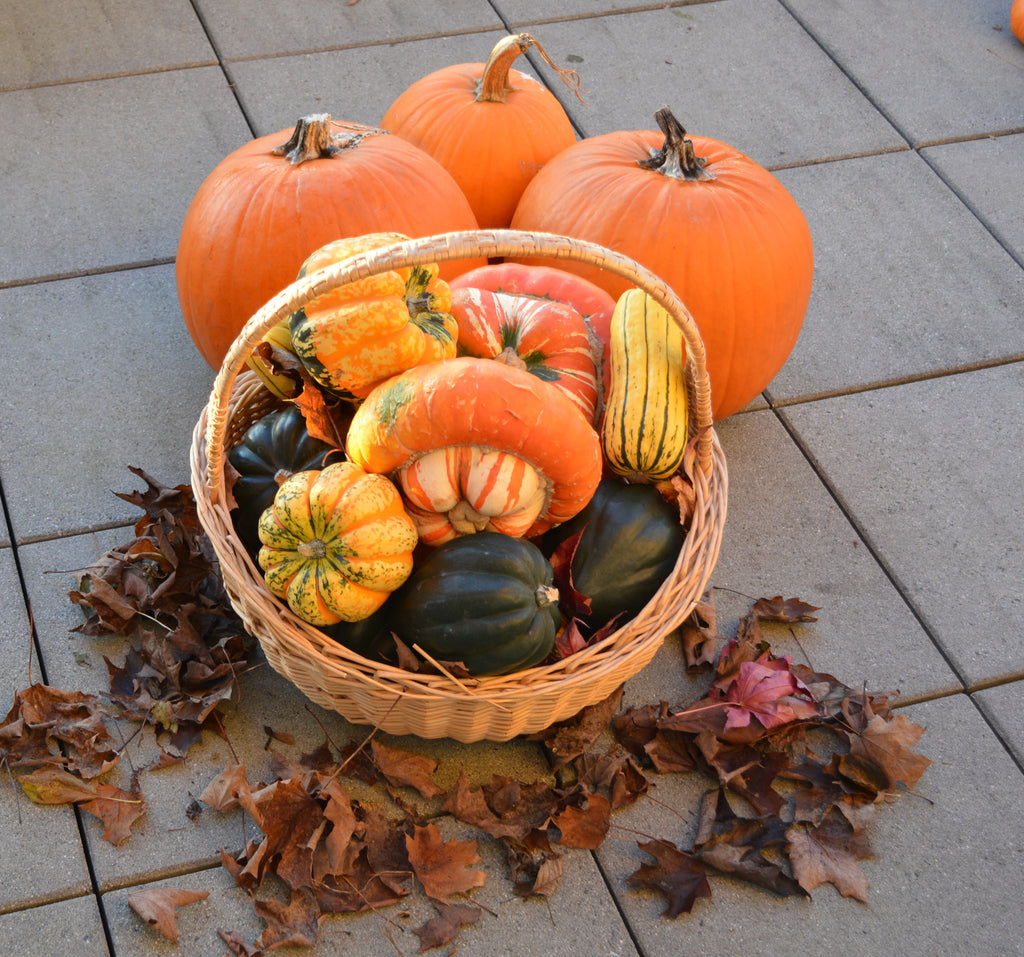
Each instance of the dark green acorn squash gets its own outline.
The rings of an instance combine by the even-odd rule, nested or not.
[[[418,645],[437,660],[462,662],[470,673],[478,676],[505,674],[536,665],[551,653],[561,621],[551,565],[534,543],[490,531],[457,538],[437,548],[416,568],[408,581],[389,599],[391,629],[409,646]]]
[[[617,625],[625,624],[642,610],[672,571],[685,538],[677,507],[665,500],[655,486],[642,484],[625,484],[615,479],[605,479],[599,485],[589,504],[574,518],[548,533],[541,545],[550,553],[561,543],[580,533],[570,566],[573,590],[590,600],[590,611],[584,614],[573,602],[570,590],[563,586],[563,612],[569,617],[578,617],[594,631],[618,616]]]
[[[260,418],[245,433],[240,443],[229,452],[228,460],[239,476],[231,490],[238,508],[233,512],[234,526],[244,546],[254,557],[260,549],[258,522],[264,510],[272,505],[280,483],[290,475],[301,471],[324,468],[324,457],[333,450],[330,445],[309,435],[302,414],[296,406],[290,405]]]
[[[343,621],[331,626],[322,626],[318,629],[332,640],[347,647],[362,657],[375,661],[394,663],[397,657],[395,644],[391,637],[391,631],[389,623],[390,604],[386,602],[378,610],[368,617],[355,622]]]

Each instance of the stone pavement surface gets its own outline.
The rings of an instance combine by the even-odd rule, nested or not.
[[[140,466],[169,486],[188,481],[188,444],[214,375],[187,338],[177,305],[173,262],[181,224],[192,194],[219,159],[252,137],[285,128],[310,111],[375,125],[399,90],[443,64],[483,60],[502,32],[533,32],[557,64],[580,70],[588,103],[575,102],[540,58],[529,57],[584,135],[653,126],[653,111],[668,103],[691,131],[727,141],[775,171],[806,213],[816,245],[816,279],[805,326],[790,360],[757,403],[717,426],[730,468],[729,514],[715,584],[727,628],[745,609],[740,595],[794,595],[821,607],[819,623],[780,637],[777,648],[857,686],[900,692],[899,702],[926,731],[917,749],[933,761],[914,791],[880,814],[869,862],[870,903],[859,904],[822,885],[809,900],[783,899],[722,879],[690,915],[666,921],[660,895],[627,887],[624,879],[646,860],[629,837],[569,855],[562,885],[550,901],[513,902],[495,880],[479,896],[494,912],[459,937],[460,954],[682,954],[1012,955],[1024,953],[1024,481],[1024,47],[1008,31],[1009,0],[922,0],[914,5],[857,0],[716,0],[654,4],[624,0],[148,0],[6,0],[0,7],[0,132],[3,142],[0,260],[0,479],[6,521],[0,527],[0,707],[33,681],[98,693],[123,644],[71,633],[82,613],[66,599],[76,572],[124,537],[139,513],[112,493],[139,487],[128,466]],[[238,818],[209,812],[190,823],[186,805],[236,753],[256,778],[268,771],[265,726],[288,730],[302,749],[364,733],[314,706],[267,668],[245,678],[241,700],[225,713],[229,742],[204,740],[184,763],[147,777],[150,813],[117,848],[102,838],[102,824],[71,807],[37,807],[0,774],[0,956],[222,954],[221,926],[254,940],[263,925],[219,861],[220,847],[238,850],[246,837]],[[313,953],[415,954],[429,905],[413,901],[385,939],[379,917],[333,918]],[[534,744],[396,740],[485,782],[493,772],[541,777],[547,769]],[[615,823],[684,841],[695,821],[697,794],[687,776],[671,777]],[[153,933],[126,905],[130,892],[164,884],[210,891],[208,899],[180,910],[178,949]],[[691,692],[673,638],[625,689],[629,702],[678,701]]]

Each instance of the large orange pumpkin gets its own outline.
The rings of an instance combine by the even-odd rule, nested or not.
[[[414,238],[448,231],[477,228],[476,220],[461,189],[436,161],[403,139],[365,125],[333,123],[328,113],[303,117],[295,128],[255,139],[224,158],[201,185],[187,211],[177,252],[176,275],[180,306],[188,330],[199,351],[215,370],[245,322],[270,298],[294,280],[305,258],[332,240],[378,232],[398,232]],[[447,264],[441,273],[446,279],[486,263],[481,258]]]
[[[1009,18],[1011,30],[1018,40],[1024,43],[1024,0],[1013,0],[1010,10]]]
[[[380,124],[429,153],[451,173],[464,192],[482,228],[507,228],[523,189],[541,167],[560,150],[576,141],[575,131],[560,102],[542,83],[510,67],[517,57],[533,45],[566,82],[579,84],[575,73],[554,67],[534,37],[524,33],[504,37],[493,49],[487,63],[465,63],[440,69],[415,82],[391,104]]]
[[[559,233],[598,243],[630,256],[670,284],[690,308],[706,347],[714,418],[720,420],[744,407],[768,385],[787,359],[797,339],[806,312],[813,275],[813,251],[809,227],[799,207],[777,178],[744,154],[716,140],[689,136],[667,109],[656,114],[661,131],[620,131],[585,139],[563,151],[527,186],[511,223],[514,229]],[[558,265],[596,283],[617,299],[631,284],[609,272],[587,264],[563,262]]]

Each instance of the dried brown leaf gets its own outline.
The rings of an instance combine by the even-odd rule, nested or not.
[[[416,876],[427,895],[436,900],[443,900],[450,895],[467,892],[484,884],[487,874],[472,867],[480,861],[475,840],[443,842],[437,824],[415,827],[412,835],[407,835],[406,840],[410,863]]]
[[[422,953],[430,949],[443,946],[452,942],[458,935],[464,926],[475,924],[479,920],[481,909],[473,905],[461,903],[452,904],[434,903],[439,914],[412,931],[420,938],[420,946],[417,953]]]
[[[656,864],[643,864],[627,878],[627,883],[632,886],[654,889],[665,895],[669,902],[661,916],[675,918],[684,913],[689,913],[698,899],[711,897],[711,889],[707,879],[704,864],[690,853],[663,839],[637,844],[640,849],[654,858]]]
[[[208,898],[208,892],[164,887],[142,889],[131,894],[127,898],[128,906],[150,926],[172,943],[177,943],[179,936],[176,919],[176,908]]]

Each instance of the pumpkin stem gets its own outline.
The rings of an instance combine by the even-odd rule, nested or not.
[[[298,554],[303,558],[309,560],[318,560],[327,557],[327,547],[323,540],[317,538],[309,541],[300,543],[297,549]]]
[[[641,167],[656,171],[671,178],[698,181],[715,179],[705,168],[707,160],[696,156],[692,140],[688,139],[684,128],[666,106],[655,114],[655,118],[666,140],[660,150],[651,150],[650,158],[637,161]]]
[[[494,47],[486,63],[477,87],[476,102],[505,102],[507,94],[514,89],[509,83],[509,73],[512,63],[531,46],[535,47],[543,59],[558,75],[563,82],[576,96],[582,102],[586,102],[583,98],[580,77],[576,71],[558,67],[550,58],[538,41],[527,32],[503,37]]]
[[[366,128],[340,133],[332,133],[332,120],[329,113],[307,115],[300,118],[289,140],[281,146],[271,151],[272,155],[283,156],[293,165],[298,165],[309,160],[330,157],[346,149],[356,146],[369,135],[388,134],[386,130]]]
[[[525,360],[520,356],[515,347],[510,345],[505,347],[498,355],[494,357],[494,361],[504,364],[510,367],[526,370],[528,366]]]
[[[536,600],[539,608],[543,608],[558,603],[559,593],[558,589],[552,586],[541,584],[536,591]]]

